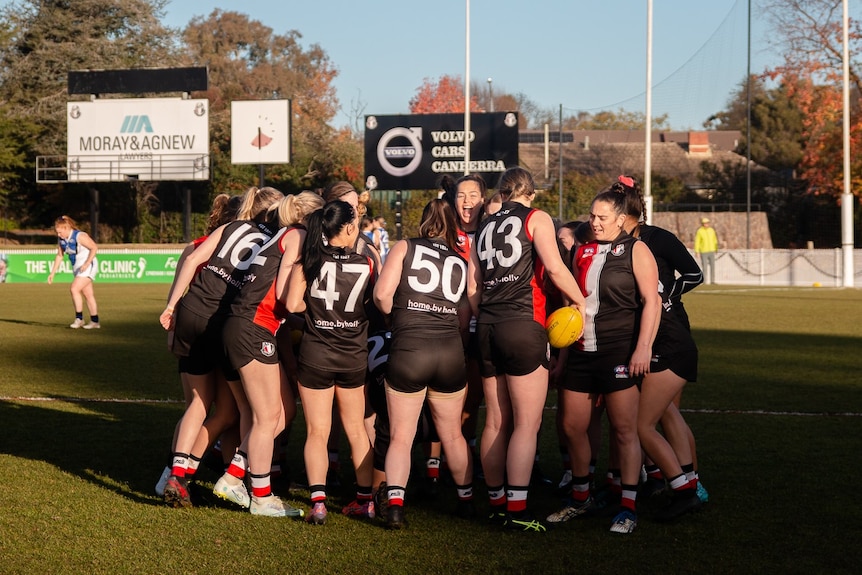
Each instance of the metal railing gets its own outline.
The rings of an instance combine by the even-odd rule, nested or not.
[[[143,154],[126,157],[121,154],[100,156],[37,156],[36,161],[36,182],[42,184],[54,184],[70,182],[104,182],[145,181],[204,181],[210,179],[210,159],[208,154]]]
[[[654,204],[654,211],[659,212],[707,212],[711,213],[732,212],[746,212],[749,206],[752,212],[757,212],[761,211],[761,204],[757,203],[748,204],[744,203],[664,203],[658,202]]]

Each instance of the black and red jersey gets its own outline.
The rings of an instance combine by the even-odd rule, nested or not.
[[[349,250],[328,246],[323,248],[323,262],[318,278],[307,278],[306,294],[305,331],[302,340],[298,359],[301,364],[334,372],[349,372],[361,369],[367,364],[368,350],[367,346],[368,318],[366,306],[372,295],[375,270],[372,258]]]
[[[656,260],[659,279],[659,290],[662,301],[662,311],[659,327],[653,347],[653,352],[662,355],[670,355],[684,351],[697,349],[691,333],[687,314],[680,299],[682,294],[702,283],[703,275],[697,263],[679,239],[669,231],[655,226],[641,225],[639,231],[639,237],[650,249]]]
[[[476,236],[475,247],[480,263],[479,269],[482,277],[479,323],[495,323],[516,319],[531,319],[544,325],[546,313],[545,295],[543,289],[545,272],[543,263],[533,246],[532,237],[528,230],[528,222],[536,210],[515,202],[505,202],[500,209],[482,222]]]
[[[280,326],[281,322],[287,315],[286,308],[279,302],[276,290],[276,282],[283,254],[284,236],[291,233],[298,233],[299,226],[285,228],[283,235],[279,233],[280,241],[269,244],[267,248],[260,251],[259,256],[265,259],[255,280],[247,284],[236,297],[231,307],[231,315],[247,319],[275,334]]]
[[[226,225],[222,232],[221,238],[210,259],[195,277],[183,299],[183,306],[193,312],[201,316],[227,314],[236,296],[245,285],[254,283],[266,263],[266,258],[263,254],[274,245],[278,245],[283,229],[279,229],[271,224],[251,221],[237,221]]]
[[[407,240],[407,251],[404,258],[400,281],[393,298],[392,321],[393,339],[404,333],[437,337],[449,335],[459,337],[458,309],[465,304],[467,264],[457,252],[451,249],[441,239],[414,238]]]
[[[642,304],[633,270],[632,254],[634,245],[638,240],[623,232],[613,242],[593,242],[582,245],[578,248],[573,263],[573,271],[586,301],[584,319],[584,335],[576,344],[581,350],[590,352],[623,349],[630,350],[637,338]]]

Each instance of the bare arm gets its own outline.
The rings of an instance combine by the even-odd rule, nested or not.
[[[633,247],[632,262],[635,279],[643,303],[638,340],[629,365],[630,376],[638,376],[648,373],[652,356],[652,348],[659,326],[661,310],[661,298],[658,291],[658,272],[655,260],[650,250],[643,242],[637,241]]]
[[[61,264],[63,260],[64,256],[62,249],[58,246],[58,253],[57,253],[47,280],[47,282],[50,286],[53,282],[53,279]]]
[[[292,271],[288,280],[288,286],[285,304],[287,309],[291,313],[300,313],[304,312],[306,308],[305,299],[305,294],[307,285],[303,269],[301,265],[296,265]]]
[[[181,269],[183,265],[189,254],[191,254],[195,249],[194,243],[189,243],[183,250],[179,258],[177,265],[177,270]],[[177,282],[177,273],[175,273],[171,286],[168,293],[167,301],[170,301],[171,297],[174,292]]]
[[[225,225],[214,231],[199,247],[188,254],[182,266],[178,266],[172,290],[165,309],[160,316],[160,322],[164,329],[168,330],[173,329],[173,313],[176,305],[184,294],[196,274],[198,267],[208,261],[214,252],[221,238]]]
[[[400,240],[392,248],[387,258],[387,263],[383,268],[374,289],[373,294],[374,303],[381,312],[388,315],[392,311],[394,296],[400,282],[404,258],[407,252],[408,242],[405,240]]]
[[[571,272],[562,260],[557,245],[553,222],[547,213],[540,211],[535,211],[528,222],[529,230],[533,238],[533,244],[544,265],[546,272],[551,280],[570,304],[578,308],[583,315],[585,304],[585,299]]]
[[[306,231],[300,228],[296,228],[284,234],[282,240],[284,248],[276,281],[276,294],[280,302],[286,306],[289,286],[289,280],[293,270],[298,264],[302,247],[306,236]]]

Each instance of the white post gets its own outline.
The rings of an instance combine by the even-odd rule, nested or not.
[[[545,122],[544,127],[544,156],[545,178],[546,182],[549,178],[549,124]]]
[[[643,188],[646,214],[645,212],[644,216],[647,222],[652,222],[652,215],[653,199],[651,193],[651,131],[652,109],[652,65],[653,23],[653,0],[648,0],[647,5],[647,49],[646,82],[645,127],[645,144],[644,183]]]
[[[849,65],[848,0],[843,0],[843,155],[844,183],[841,201],[841,225],[843,258],[844,262],[843,271],[843,287],[854,287],[854,267],[853,250],[854,246],[853,221],[854,198],[851,187],[850,156],[850,106]]]
[[[465,76],[464,80],[465,98],[464,125],[464,147],[465,151],[464,158],[465,162],[464,169],[464,175],[470,174],[470,134],[471,130],[470,117],[470,0],[466,0],[466,19],[465,42]]]

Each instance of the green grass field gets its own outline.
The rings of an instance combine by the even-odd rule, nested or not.
[[[0,508],[0,573],[393,573],[774,573],[855,573],[862,558],[860,508],[854,495],[862,446],[862,294],[859,290],[702,287],[684,298],[701,352],[699,381],[687,387],[684,399],[687,418],[697,437],[702,479],[712,498],[702,512],[671,525],[655,523],[643,512],[637,532],[627,537],[607,533],[609,519],[587,519],[538,535],[501,532],[483,524],[453,518],[454,494],[447,492],[435,504],[408,494],[409,529],[397,533],[331,513],[328,525],[314,528],[300,521],[260,518],[210,502],[187,511],[168,508],[151,491],[166,459],[174,424],[183,411],[176,367],[157,319],[168,286],[97,285],[102,329],[98,331],[70,330],[71,308],[66,285],[0,285],[0,469],[5,500]],[[548,409],[541,447],[543,469],[556,480],[560,467],[553,430],[554,409]],[[542,517],[560,503],[551,493],[533,488],[530,505]],[[301,469],[302,419],[295,425],[289,457],[293,471]],[[279,493],[307,510],[307,492]],[[331,512],[351,495],[347,488],[331,497]],[[217,475],[205,469],[200,480],[209,488]],[[477,485],[479,509],[485,509],[484,485]]]

